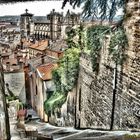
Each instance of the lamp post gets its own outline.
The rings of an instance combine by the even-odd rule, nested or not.
[[[3,112],[2,114],[4,115],[4,124],[5,128],[4,128],[6,132],[6,137],[5,135],[3,139],[8,140],[12,139],[11,138],[10,133],[10,129],[9,118],[7,106],[5,92],[5,91],[4,76],[2,63],[1,62],[1,54],[0,57],[0,98],[1,108]]]
[[[110,130],[113,130],[114,122],[115,108],[116,92],[117,84],[117,62],[115,65],[114,71],[113,84],[113,93],[112,104],[112,108],[111,121]]]
[[[112,107],[111,120],[110,130],[113,130],[114,125],[114,121],[115,109],[116,100],[116,96],[117,82],[117,68],[118,60],[118,56],[117,54],[114,62],[115,62],[114,72],[113,81],[113,94],[112,103]],[[118,46],[119,48],[118,44],[115,48],[116,51],[120,51],[119,50]]]

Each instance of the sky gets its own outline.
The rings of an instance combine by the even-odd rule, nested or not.
[[[62,1],[56,1],[52,0],[54,1],[42,1],[26,2],[22,2],[11,4],[0,4],[0,16],[11,15],[19,15],[25,13],[25,9],[26,9],[30,10],[27,12],[34,14],[36,16],[45,16],[50,13],[51,10],[54,9],[57,11],[55,12],[62,12],[66,13],[67,10],[70,9],[70,11],[76,12],[80,12],[83,10],[80,8],[73,9],[68,3],[64,9],[61,9],[62,5]]]

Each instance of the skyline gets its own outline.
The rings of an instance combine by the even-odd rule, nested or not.
[[[34,14],[34,16],[45,16],[50,13],[51,10],[52,12],[52,9],[55,9],[56,12],[63,12],[64,14],[66,13],[68,9],[73,12],[79,13],[82,12],[82,8],[77,8],[73,9],[72,6],[71,7],[68,3],[64,9],[61,9],[62,5],[62,1],[36,1],[34,2],[22,2],[16,3],[4,4],[0,4],[0,16],[4,16],[19,15],[23,14],[25,12],[25,8],[26,9],[30,10],[27,12]]]

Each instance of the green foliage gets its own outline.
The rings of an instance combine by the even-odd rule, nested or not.
[[[127,139],[128,138],[130,139],[131,138],[131,140],[134,140],[135,139],[135,140],[138,140],[138,138],[140,138],[140,134],[126,134],[124,135],[124,140],[125,138]],[[133,139],[133,138],[135,138]]]
[[[124,52],[125,52],[127,45],[128,47],[128,42],[124,29],[120,27],[121,28],[119,28],[115,31],[111,37],[109,48],[109,53],[111,56],[112,60],[119,64],[122,64],[124,60],[125,60],[127,56]]]
[[[60,108],[65,101],[66,101],[66,97],[65,94],[63,94],[59,92],[54,92],[53,94],[49,99],[44,102],[44,105],[46,114],[49,114],[49,112],[53,112],[56,108]]]
[[[52,72],[53,79],[55,84],[56,88],[57,91],[61,91],[61,70],[57,68],[58,69],[54,69]]]
[[[119,64],[122,64],[124,60],[125,60],[127,56],[124,52],[125,52],[126,48],[128,45],[128,41],[126,36],[125,33],[124,29],[122,27],[116,28],[118,29],[112,32],[111,31],[110,27],[104,26],[94,26],[89,28],[88,27],[87,34],[87,48],[92,51],[90,51],[91,58],[93,71],[98,71],[100,59],[100,51],[103,45],[104,36],[109,33],[111,37],[110,42],[109,49],[109,53],[111,56],[112,60]]]
[[[52,94],[50,98],[44,102],[44,104],[45,112],[49,115],[50,112],[54,112],[54,110],[60,108],[65,101],[66,101],[67,93],[73,89],[76,83],[78,77],[79,63],[80,50],[78,42],[75,41],[74,38],[77,34],[78,33],[82,36],[81,32],[80,34],[81,29],[77,28],[79,29],[69,29],[67,32],[67,37],[66,41],[67,41],[68,48],[65,52],[63,57],[59,60],[58,65],[59,63],[59,67],[54,70],[53,70],[52,74],[53,80],[56,86],[56,91]]]
[[[73,47],[77,48],[80,47],[82,49],[84,45],[84,38],[83,40],[84,36],[84,28],[82,24],[80,24],[80,26],[75,29],[69,27],[66,33],[67,35],[67,39],[66,40],[68,47],[69,48],[73,48]]]
[[[76,30],[72,28],[70,29],[66,32],[67,36],[66,43],[67,41],[68,48],[77,47],[78,44],[74,42],[73,38],[76,36]]]
[[[80,25],[77,29],[77,33],[79,38],[78,43],[81,49],[82,50],[85,46],[85,36],[84,32],[85,34],[85,29],[82,23],[80,23]]]
[[[64,92],[64,93],[69,91],[73,89],[73,88],[76,83],[76,82],[78,75],[79,59],[80,49],[78,48],[70,48],[66,50],[64,55],[62,59],[60,59],[59,63],[59,67],[53,71],[53,78],[54,82],[56,85],[56,90],[59,91]]]
[[[98,71],[99,64],[100,58],[100,51],[102,47],[102,43],[105,33],[106,35],[109,31],[110,33],[110,28],[106,26],[102,26],[98,25],[100,26],[93,26],[89,28],[88,27],[87,34],[87,46],[89,50],[90,48],[91,52],[90,51],[91,58],[93,71]]]
[[[6,98],[8,101],[12,101],[18,99],[18,97],[16,96],[7,96]]]
[[[20,110],[24,108],[24,104],[21,102],[20,101],[17,105],[17,110]]]

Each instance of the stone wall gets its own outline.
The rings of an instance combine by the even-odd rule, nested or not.
[[[2,64],[0,59],[0,139],[3,140],[10,140],[10,134],[9,119],[8,111],[7,107],[8,108],[7,106],[5,92],[4,83],[5,85],[4,80],[4,76]]]
[[[77,127],[86,127],[95,128],[110,129],[111,121],[112,110],[113,104],[112,105],[113,97],[113,86],[114,72],[115,64],[111,60],[108,54],[108,44],[105,44],[101,51],[101,56],[99,68],[99,72],[97,73],[93,72],[92,69],[91,59],[89,55],[82,53],[80,60],[80,68],[78,85],[77,89]],[[140,128],[140,122],[139,124],[140,118],[140,31],[139,33],[140,25],[140,10],[138,6],[139,1],[138,1],[128,3],[128,9],[131,10],[126,12],[131,12],[131,16],[125,20],[124,25],[128,39],[129,46],[126,52],[128,55],[126,62],[122,66],[118,65],[117,68],[117,85],[115,102],[114,125],[113,129],[129,129]],[[107,42],[109,41],[104,41]]]
[[[75,125],[75,105],[76,97],[75,99],[76,95],[76,90],[74,87],[73,90],[68,92],[66,101],[64,103],[60,109],[54,111],[54,115],[52,112],[51,115],[49,118],[49,122],[54,125],[66,127],[74,127]]]
[[[80,123],[80,127],[89,127],[100,128],[109,129],[111,118],[110,120],[111,115],[112,103],[112,87],[113,73],[113,69],[105,66],[102,66],[102,72],[99,72],[98,75],[92,71],[92,65],[90,61],[91,57],[86,54],[82,54],[80,61],[80,67],[79,78],[77,96],[77,109],[79,112]]]
[[[11,93],[12,92],[15,96],[18,96],[20,100],[24,103],[26,102],[26,98],[25,87],[25,76],[24,71],[20,71],[16,72],[5,72],[4,75],[5,84],[8,84],[9,85],[9,89]],[[7,87],[5,85],[5,92],[8,96],[9,94]]]

